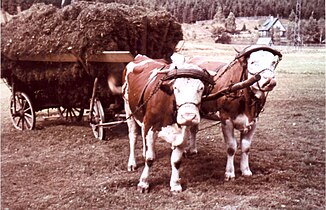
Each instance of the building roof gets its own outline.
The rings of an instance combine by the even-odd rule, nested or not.
[[[279,20],[278,18],[274,18],[273,16],[270,16],[261,26],[258,30],[261,31],[269,31]],[[283,26],[280,29],[280,30],[284,30],[285,32],[285,30]],[[278,24],[282,25],[281,23]]]

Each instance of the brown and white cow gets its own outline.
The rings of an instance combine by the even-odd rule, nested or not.
[[[171,157],[172,172],[170,182],[171,191],[180,192],[182,189],[180,182],[179,170],[182,156],[190,133],[190,127],[199,123],[200,119],[199,108],[201,104],[202,95],[208,83],[213,84],[214,82],[209,74],[194,64],[188,64],[181,61],[177,66],[173,63],[169,65],[165,62],[161,60],[154,60],[142,55],[137,55],[135,60],[127,65],[125,71],[125,81],[122,89],[125,102],[125,108],[129,132],[130,148],[130,154],[128,164],[128,170],[132,171],[136,168],[135,151],[135,146],[137,135],[137,126],[140,126],[143,140],[143,149],[145,160],[145,166],[141,175],[138,187],[142,192],[148,191],[149,187],[148,179],[151,166],[155,158],[155,140],[158,136],[170,143],[173,149]]]
[[[203,102],[202,107],[202,112],[206,114],[211,113],[217,113],[220,120],[223,134],[227,149],[227,160],[225,176],[225,180],[227,181],[235,178],[234,157],[237,147],[237,141],[234,135],[234,129],[240,130],[241,157],[240,168],[243,176],[251,176],[252,173],[249,167],[249,152],[251,144],[256,128],[257,119],[264,106],[268,93],[276,86],[275,69],[282,57],[281,53],[276,50],[266,46],[251,46],[246,48],[236,56],[236,58],[229,64],[224,63],[202,57],[193,57],[186,62],[195,64],[210,71],[215,74],[214,79],[217,83],[211,93],[213,94],[230,85],[250,78],[257,74],[261,76],[261,80],[246,88],[233,93],[228,94],[215,100]],[[195,139],[196,132],[192,132],[189,147],[189,152],[197,152]],[[192,130],[196,130],[194,127]]]

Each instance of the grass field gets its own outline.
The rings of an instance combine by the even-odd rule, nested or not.
[[[299,51],[292,51],[288,52],[288,50],[280,48],[285,52],[283,53],[284,57],[284,62],[282,61],[278,67],[278,72],[290,73],[305,74],[324,74],[325,72],[325,64],[326,60],[325,58],[326,52],[325,48],[310,48],[302,49]]]
[[[131,173],[127,172],[128,146],[128,135],[125,124],[108,130],[109,134],[107,141],[100,141],[95,139],[87,122],[69,123],[61,120],[44,121],[42,117],[37,118],[35,130],[22,132],[14,129],[10,121],[9,106],[9,96],[7,87],[1,83],[1,209],[153,209],[306,209],[325,209],[325,48],[306,48],[296,51],[290,48],[280,47],[284,57],[277,69],[277,87],[269,94],[264,113],[260,115],[258,129],[253,141],[250,157],[250,162],[253,176],[249,178],[241,177],[239,167],[239,150],[235,156],[236,178],[233,182],[224,182],[224,171],[226,160],[225,146],[219,128],[214,121],[203,120],[198,135],[198,155],[190,158],[184,158],[181,168],[182,184],[185,190],[178,194],[171,194],[169,190],[170,166],[170,146],[161,140],[157,142],[157,159],[154,163],[151,176],[151,191],[147,194],[139,193],[136,188],[144,163],[141,156],[141,141],[136,145],[137,160],[140,165],[136,172]],[[207,39],[186,42],[181,52],[187,56],[200,55],[211,56],[229,63],[234,57],[233,47],[241,49],[245,46],[236,46],[215,44]]]
[[[299,49],[295,49],[294,47],[276,46],[274,47],[281,51],[283,55],[283,61],[281,61],[277,69],[277,72],[288,73],[300,73],[321,74],[325,74],[326,54],[326,48],[303,47]],[[222,61],[229,62],[233,59],[236,54],[234,49],[241,50],[248,45],[234,45],[212,44],[209,45],[208,42],[212,42],[212,40],[207,40],[202,40],[189,42],[185,42],[184,48],[179,52],[188,56],[206,56],[213,57],[217,59]]]

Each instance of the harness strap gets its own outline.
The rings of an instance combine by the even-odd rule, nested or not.
[[[141,95],[138,102],[138,106],[139,106],[143,103],[144,99],[144,95],[146,90],[148,86],[155,78],[156,77],[153,77],[149,80],[148,80],[146,84],[145,84],[143,89],[142,90]],[[165,67],[165,65],[163,66],[158,70],[160,71],[164,69]],[[161,84],[162,83],[159,83],[159,87]]]

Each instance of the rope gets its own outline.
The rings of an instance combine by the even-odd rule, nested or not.
[[[227,67],[228,68],[225,68],[223,72],[218,76],[216,80],[214,80],[215,82],[223,76],[236,62],[236,59],[232,61]],[[218,68],[217,70],[219,70]]]
[[[219,122],[213,123],[210,125],[200,129],[198,129],[198,133],[200,131],[202,131],[209,128],[213,127],[221,123],[220,120]]]

